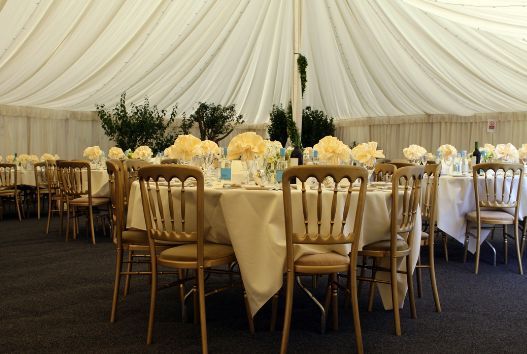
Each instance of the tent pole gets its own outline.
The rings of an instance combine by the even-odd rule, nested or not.
[[[293,60],[293,76],[292,99],[292,109],[293,119],[297,126],[300,137],[301,136],[302,124],[302,116],[301,87],[300,76],[298,72],[298,68],[297,59],[300,52],[301,45],[302,23],[302,0],[293,0],[293,51],[294,55],[292,56]]]

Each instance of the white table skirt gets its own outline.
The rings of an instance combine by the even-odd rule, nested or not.
[[[475,195],[472,176],[461,176],[457,177],[449,176],[441,176],[439,179],[438,194],[438,204],[437,227],[464,245],[467,224],[466,219],[466,213],[476,210],[475,199]],[[520,220],[527,215],[527,182],[524,177],[521,193],[519,211]],[[468,250],[474,254],[476,241],[472,236],[469,240]],[[489,230],[483,230],[487,232],[482,232],[481,242],[484,242],[489,233]],[[480,177],[481,186],[484,186],[484,178]]]
[[[205,192],[205,231],[210,242],[231,244],[236,254],[252,314],[255,314],[282,286],[286,254],[283,203],[281,191],[268,191],[237,189],[232,190],[207,188]],[[367,194],[360,247],[365,244],[389,238],[390,224],[391,192],[381,191],[369,191]],[[128,213],[127,226],[139,229],[145,229],[145,224],[138,182],[134,182],[131,189]],[[350,248],[342,245],[322,248],[319,246],[303,245],[295,250],[295,257],[333,250],[346,255]],[[421,221],[419,216],[415,227],[412,260],[413,267],[415,266],[420,245]],[[379,290],[386,309],[392,309],[392,304],[389,286],[380,283]],[[400,275],[400,297],[402,306],[407,289],[405,276]],[[293,210],[301,210],[300,192],[296,192],[293,201]],[[187,211],[186,225],[195,225],[195,214]],[[353,223],[356,192],[349,215],[350,228]],[[294,227],[303,227],[302,216],[294,219]],[[316,208],[316,193],[311,191],[308,195],[312,200],[313,208]],[[325,201],[330,201],[332,194],[326,191],[323,195]],[[341,193],[338,208],[342,208],[345,194]],[[173,198],[179,198],[175,193]]]

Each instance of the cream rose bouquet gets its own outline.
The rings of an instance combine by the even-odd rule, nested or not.
[[[521,148],[519,150],[518,148],[519,159],[524,162],[527,162],[527,144],[522,144]],[[1,158],[0,160],[1,162]]]
[[[443,144],[445,145],[441,145],[438,150],[440,151],[441,157],[444,160],[453,158],[457,156],[457,149],[453,146],[449,144]]]
[[[358,145],[351,150],[351,157],[365,166],[369,168],[373,168],[375,164],[377,158],[384,158],[385,156],[382,150],[377,150],[378,142],[369,142],[367,143],[362,143]]]
[[[196,154],[198,147],[201,143],[200,139],[194,136],[189,134],[190,135],[179,135],[172,146],[168,148],[168,151],[166,151],[167,157],[179,159],[185,161],[191,161]]]
[[[320,160],[328,164],[339,164],[339,160],[342,161],[346,161],[350,160],[351,153],[351,149],[341,141],[337,138],[332,136],[326,136],[319,141],[313,148],[313,149],[318,151],[319,156]]]
[[[55,161],[59,159],[59,156],[55,154],[56,155],[53,155],[49,153],[44,153],[40,158],[40,159],[42,162],[49,161]]]
[[[196,145],[194,149],[194,154],[197,156],[208,156],[213,155],[211,156],[219,155],[220,153],[220,149],[218,145],[213,141],[209,140],[205,140],[200,142],[200,144]]]
[[[258,157],[263,155],[265,151],[265,144],[263,138],[254,132],[245,132],[247,133],[242,133],[236,136],[229,142],[228,149],[228,154],[227,159],[233,160],[240,159],[244,161],[250,161],[254,160]]]
[[[495,153],[497,158],[504,161],[511,162],[517,162],[519,159],[519,153],[515,146],[510,143],[506,143],[508,144],[498,144],[495,149]]]
[[[409,161],[416,162],[423,158],[427,153],[427,150],[422,147],[418,145],[413,144],[408,147],[403,149],[403,153],[404,155]]]
[[[37,155],[31,154],[30,156],[29,154],[28,163],[32,165],[33,165],[39,162],[39,157]]]
[[[125,159],[126,157],[123,150],[121,148],[117,147],[111,147],[108,152],[108,157],[111,159]]]
[[[29,167],[30,161],[30,156],[27,154],[20,154],[18,157],[17,161],[21,167],[25,168]]]
[[[13,163],[15,160],[15,158],[13,154],[10,154],[6,156],[6,162],[9,163]]]
[[[85,157],[89,160],[91,161],[95,161],[99,159],[103,156],[103,152],[100,148],[99,146],[91,146],[93,147],[88,147],[84,150],[83,155]]]
[[[147,161],[148,160],[152,157],[153,153],[150,147],[146,146],[138,146],[140,147],[136,148],[132,154],[132,156],[134,159],[138,159]]]

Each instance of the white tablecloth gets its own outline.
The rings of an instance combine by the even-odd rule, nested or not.
[[[231,244],[236,254],[251,310],[254,315],[281,287],[286,256],[285,241],[285,233],[282,192],[238,189],[220,189],[206,188],[205,193],[205,231],[209,241],[218,243]],[[391,192],[381,191],[368,192],[365,207],[361,245],[389,238],[391,199]],[[145,224],[138,182],[134,182],[131,189],[128,213],[127,226],[139,229],[145,229]],[[420,243],[420,234],[421,221],[419,217],[415,228],[412,261],[415,267]],[[325,252],[317,246],[309,246],[305,245],[295,251],[296,258],[302,255]],[[381,283],[379,289],[385,308],[390,309],[392,305],[389,288]],[[406,292],[406,278],[400,275],[400,297],[402,305]],[[195,225],[195,214],[187,212],[186,225]],[[342,246],[334,246],[332,249],[346,255],[349,250]],[[294,205],[300,206],[300,192],[297,199],[293,199]],[[295,225],[302,225],[302,219],[294,219]],[[331,198],[331,192],[323,193],[324,198]],[[353,221],[354,213],[352,208],[349,216]],[[316,198],[315,192],[308,196]],[[345,199],[343,193],[340,203]]]
[[[475,196],[472,176],[461,176],[457,177],[451,176],[441,176],[439,179],[438,194],[438,207],[437,222],[438,228],[445,232],[464,245],[467,222],[465,217],[467,213],[476,210],[475,200]],[[519,212],[520,218],[527,216],[527,184],[524,179],[521,192]],[[472,236],[469,240],[469,251],[474,253],[476,241]],[[481,242],[484,242],[489,233],[487,229],[482,232]],[[484,178],[480,177],[481,186],[484,186]]]

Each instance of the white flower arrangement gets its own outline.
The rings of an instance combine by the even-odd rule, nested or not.
[[[126,157],[122,149],[118,147],[111,147],[108,152],[108,157],[111,159],[125,159]]]
[[[519,153],[515,146],[510,143],[506,143],[508,144],[498,144],[495,149],[495,154],[497,158],[504,161],[513,162],[517,162],[519,159]]]
[[[138,146],[140,147],[136,148],[132,154],[132,156],[134,159],[138,159],[147,161],[152,157],[153,153],[150,147],[146,146]]]
[[[351,150],[351,157],[355,160],[361,163],[367,167],[373,167],[375,164],[377,158],[384,158],[385,156],[382,150],[377,150],[378,142],[370,142],[366,143],[362,143],[358,145]]]
[[[178,159],[186,161],[191,161],[198,151],[198,147],[201,143],[200,139],[190,134],[186,135],[179,135],[175,141],[173,145],[166,149],[165,150],[165,155],[166,157]]]
[[[337,164],[341,161],[349,161],[351,156],[351,149],[345,144],[337,138],[332,136],[326,136],[319,141],[313,148],[313,149],[318,151],[319,156],[320,160],[326,163],[331,164]]]
[[[15,159],[15,156],[12,154],[10,154],[6,156],[6,162],[9,163],[14,163]]]
[[[519,159],[523,161],[527,161],[527,144],[522,144],[521,148],[519,149],[518,150],[519,155]],[[1,162],[1,158],[0,160]]]
[[[453,158],[457,156],[457,149],[453,146],[449,144],[443,144],[445,145],[441,145],[438,149],[440,152],[442,160],[443,159],[448,159]]]
[[[59,159],[60,159],[58,155],[57,154],[53,155],[49,153],[44,153],[40,158],[40,159],[42,162],[49,161],[55,161]]]
[[[17,159],[21,166],[26,166],[28,165],[30,160],[30,156],[27,154],[20,154]]]
[[[258,157],[263,155],[265,150],[265,144],[263,138],[254,132],[246,132],[233,137],[228,146],[228,154],[227,158],[231,160],[242,159],[240,160],[247,161],[254,160]]]
[[[103,157],[103,152],[100,148],[99,146],[91,146],[84,149],[83,156],[87,158],[88,160],[93,161],[98,160],[102,155]]]
[[[39,162],[40,161],[38,156],[33,154],[31,156],[30,154],[28,160],[29,164],[33,165]]]
[[[413,144],[408,147],[403,149],[403,153],[405,157],[406,158],[411,161],[415,161],[419,160],[424,157],[427,153],[426,149],[418,145],[414,144]]]
[[[196,145],[194,149],[194,152],[195,156],[220,155],[220,149],[218,145],[213,141],[209,140],[205,140],[200,142],[200,144]]]

